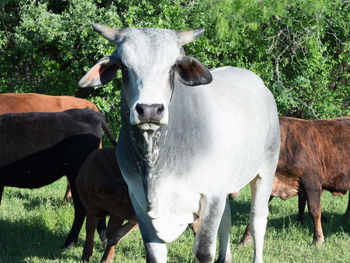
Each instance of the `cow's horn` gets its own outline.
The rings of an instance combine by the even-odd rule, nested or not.
[[[204,33],[205,29],[203,28],[201,29],[185,31],[176,31],[178,37],[182,46],[187,44],[193,41]]]
[[[115,29],[107,27],[97,24],[92,24],[93,29],[101,35],[108,40],[112,42],[116,42],[117,38],[121,31],[121,29]]]

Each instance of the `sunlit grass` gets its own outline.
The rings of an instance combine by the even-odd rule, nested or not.
[[[61,249],[73,221],[73,204],[62,204],[67,180],[63,178],[49,186],[33,190],[5,187],[0,210],[0,263],[33,262],[42,263],[65,262],[69,263],[80,262],[85,233],[84,225],[80,234],[78,242],[75,247],[65,250]],[[312,263],[327,262],[350,262],[350,220],[343,222],[343,217],[348,201],[348,196],[334,197],[326,191],[322,197],[322,205],[323,213],[328,221],[322,223],[326,242],[320,247],[312,245],[313,231],[313,226],[311,218],[306,211],[304,226],[297,222],[297,198],[292,198],[286,202],[276,198],[270,203],[270,213],[265,240],[264,258],[265,262],[308,262]],[[252,262],[253,256],[253,244],[242,248],[238,243],[245,229],[249,214],[250,198],[249,188],[245,187],[241,192],[238,201],[231,202],[232,214],[231,243],[232,255],[234,262]],[[144,261],[145,254],[139,230],[137,229],[121,241],[116,250],[115,262],[131,263]],[[168,262],[175,263],[187,263],[194,262],[193,251],[193,235],[191,230],[187,229],[176,241],[168,245]],[[99,262],[103,252],[103,247],[96,233],[95,240],[95,250],[90,262]]]

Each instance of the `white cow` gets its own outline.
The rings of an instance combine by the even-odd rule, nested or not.
[[[226,194],[237,191],[250,182],[252,187],[251,225],[255,243],[254,262],[262,262],[263,244],[268,212],[268,203],[277,162],[280,144],[278,119],[276,106],[273,96],[257,75],[245,69],[229,67],[215,69],[208,71],[196,58],[185,56],[182,51],[182,45],[189,43],[202,34],[204,30],[178,32],[173,30],[145,28],[114,29],[94,24],[93,28],[103,36],[117,45],[115,53],[98,61],[79,82],[79,87],[89,87],[105,84],[113,79],[117,70],[122,70],[123,79],[121,109],[122,124],[117,149],[117,157],[123,176],[129,187],[129,192],[138,220],[147,254],[147,262],[167,262],[166,242],[171,242],[179,236],[193,220],[193,213],[198,213],[201,219],[194,245],[194,253],[198,262],[214,262],[216,245],[216,236],[219,236],[220,246],[218,262],[231,262],[229,230],[231,224],[230,209],[226,202]]]

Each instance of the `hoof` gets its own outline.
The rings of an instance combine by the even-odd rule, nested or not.
[[[196,257],[195,255],[197,261],[201,263],[211,262],[215,261],[214,260],[213,254],[212,256],[208,251],[199,250],[198,252],[197,250]]]
[[[89,262],[89,259],[87,259],[83,257],[81,259],[82,262]]]
[[[105,248],[107,245],[108,240],[107,236],[107,232],[106,230],[102,230],[99,234],[98,232],[101,241],[103,242]]]
[[[63,247],[61,248],[64,250],[68,249],[72,247],[74,247],[76,242],[74,241],[70,242],[68,242],[64,243]]]
[[[239,243],[240,246],[244,246],[249,245],[252,241],[253,240],[252,236],[243,236],[240,242]]]
[[[346,223],[350,216],[349,214],[345,214],[342,218],[342,222],[345,223]]]
[[[62,201],[63,204],[73,203],[73,201],[72,197],[64,197],[64,199]]]
[[[317,246],[321,246],[324,242],[324,238],[323,237],[321,238],[316,239],[318,238],[314,238],[313,243],[313,244]]]
[[[302,216],[303,217],[299,216],[298,215],[298,220],[300,224],[304,225],[304,217]]]
[[[228,259],[224,260],[226,259],[222,260],[218,259],[213,263],[232,263],[232,259],[230,258],[231,259]]]

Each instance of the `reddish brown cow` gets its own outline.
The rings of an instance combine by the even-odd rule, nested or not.
[[[287,117],[280,117],[279,119],[281,134],[281,149],[273,187],[271,197],[279,197],[284,200],[299,194],[299,198],[305,195],[309,211],[314,223],[314,242],[317,244],[323,244],[324,238],[321,223],[321,194],[323,190],[328,190],[334,195],[345,194],[350,188],[350,118],[348,117],[323,120],[305,120]],[[249,225],[241,242],[244,246],[251,239]],[[346,214],[350,213],[348,207]]]
[[[89,101],[84,99],[67,96],[54,96],[32,93],[16,94],[18,93],[4,93],[0,95],[0,114],[9,113],[41,112],[59,112],[67,110],[76,108],[80,109],[85,108],[89,108],[97,112],[99,111],[96,105]],[[64,198],[65,202],[71,199],[71,194],[69,182],[67,179],[67,189]]]
[[[0,114],[7,113],[37,112],[58,112],[70,109],[77,108],[89,108],[93,110],[98,112],[96,105],[89,101],[84,99],[68,96],[54,96],[32,93],[16,94],[18,93],[4,93],[0,95]]]
[[[124,236],[137,227],[136,217],[131,202],[129,198],[127,185],[121,175],[115,155],[115,148],[103,148],[95,151],[91,153],[82,166],[76,179],[76,186],[81,199],[87,211],[86,228],[86,239],[83,251],[82,260],[89,260],[92,254],[93,250],[94,233],[98,223],[98,219],[110,215],[107,230],[107,245],[101,261],[110,262],[113,260],[115,246]],[[129,221],[123,225],[124,220]]]

